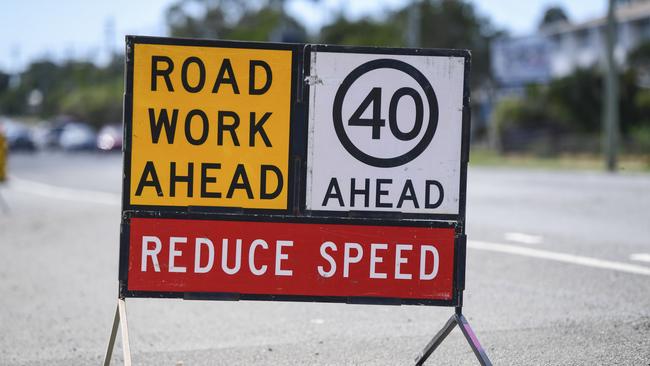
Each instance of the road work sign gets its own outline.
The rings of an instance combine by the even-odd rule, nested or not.
[[[287,210],[288,194],[289,143],[292,95],[292,51],[287,49],[269,48],[246,48],[230,45],[207,47],[184,44],[152,44],[135,42],[132,46],[133,70],[131,102],[131,147],[128,189],[130,204],[140,206],[176,206],[233,207]]]
[[[469,52],[457,50],[422,50],[216,41],[139,37],[127,37],[127,69],[125,103],[125,156],[120,270],[120,294],[124,297],[162,297],[427,304],[453,306],[460,304],[464,282],[465,250],[465,194],[469,131]]]

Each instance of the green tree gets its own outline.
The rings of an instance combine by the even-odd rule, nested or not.
[[[643,67],[645,68],[650,67],[650,41],[646,41],[641,43],[633,50],[632,50],[628,56],[628,61],[632,67]]]
[[[488,19],[478,15],[473,5],[466,1],[445,0],[439,1],[433,0],[419,2],[422,22],[420,38],[422,43],[422,47],[429,48],[454,48],[469,49],[472,53],[472,85],[480,85],[489,79],[490,67],[489,47],[492,39],[500,34],[491,24]],[[407,18],[406,9],[399,12],[399,17],[404,25]]]
[[[245,11],[243,15],[236,24],[229,30],[227,38],[232,39],[256,41],[273,41],[296,42],[304,42],[307,37],[306,31],[302,25],[295,19],[289,16],[284,13],[270,7],[264,7],[258,10],[251,10]]]
[[[496,36],[500,34],[487,19],[477,14],[472,4],[464,0],[425,0],[411,3],[405,7],[392,12],[388,12],[383,18],[375,19],[367,17],[352,21],[340,15],[330,24],[323,27],[320,33],[320,41],[324,43],[352,45],[402,47],[406,46],[406,32],[409,20],[409,7],[416,6],[420,15],[419,38],[421,42],[420,46],[424,48],[458,48],[471,50],[473,59],[472,66],[472,85],[479,85],[488,79],[490,67],[489,48],[490,41]]]
[[[377,20],[367,17],[354,21],[350,21],[340,13],[337,18],[330,24],[323,27],[320,32],[319,41],[326,44],[349,45],[379,46],[392,47],[404,47],[404,41],[399,24],[385,20]]]
[[[166,14],[166,20],[169,30],[170,35],[176,37],[209,38],[215,39],[224,38],[234,23],[232,20],[228,21],[229,18],[243,11],[243,2],[232,0],[181,0],[168,7]]]
[[[4,93],[9,88],[10,78],[11,76],[8,74],[0,71],[0,94]]]
[[[512,131],[535,131],[552,136],[588,136],[597,137],[602,131],[602,118],[601,114],[603,101],[602,97],[603,77],[596,69],[579,69],[569,75],[553,80],[547,85],[529,86],[521,99],[513,100],[505,100],[498,104],[493,115],[493,122],[497,126],[500,137]],[[636,72],[633,68],[619,74],[620,93],[619,98],[621,129],[624,140],[639,140],[639,145],[648,146],[650,131],[650,91],[638,87]]]
[[[563,8],[559,6],[551,6],[545,10],[544,14],[540,22],[539,27],[540,29],[560,22],[568,22],[569,18]]]
[[[270,6],[269,1],[263,1],[260,6],[256,7],[245,2],[233,0],[181,0],[167,9],[166,18],[171,36],[182,37],[255,41],[283,40],[299,42],[306,40],[306,30],[298,21],[276,8]]]
[[[570,75],[552,81],[548,87],[547,97],[549,102],[549,111],[553,112],[548,118],[559,122],[569,131],[575,133],[598,134],[602,128],[602,99],[603,77],[596,69],[579,69]],[[619,74],[619,100],[621,127],[621,131],[625,135],[641,121],[640,108],[636,104],[639,88],[636,82],[636,72],[632,69]]]
[[[121,116],[123,85],[123,57],[115,57],[106,67],[99,67],[93,63],[82,61],[68,61],[60,65],[47,60],[37,61],[29,65],[25,71],[20,74],[20,83],[14,88],[8,88],[0,92],[0,113],[11,115],[31,115],[43,118],[49,118],[59,114],[67,114],[97,125],[121,120]],[[28,103],[29,95],[35,92],[40,93],[43,97],[41,103],[33,106]]]
[[[573,73],[565,77],[554,80],[549,84],[546,95],[549,103],[552,107],[549,111],[547,119],[551,121],[556,121],[565,127],[565,129],[576,133],[598,133],[601,127],[602,83],[602,77],[592,69],[578,69]]]

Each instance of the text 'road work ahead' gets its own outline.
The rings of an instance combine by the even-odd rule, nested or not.
[[[135,44],[134,65],[131,142],[129,196],[132,205],[171,206],[212,206],[266,209],[286,209],[287,205],[292,66],[291,51],[273,50]]]

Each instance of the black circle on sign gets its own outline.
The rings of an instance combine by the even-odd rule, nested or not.
[[[359,161],[372,166],[386,168],[396,167],[407,163],[419,156],[428,146],[432,140],[437,127],[439,113],[437,99],[433,88],[427,79],[421,72],[411,65],[399,60],[391,59],[377,59],[365,63],[359,66],[349,73],[338,88],[333,105],[333,121],[336,134],[341,143],[346,150]],[[362,151],[354,145],[348,136],[343,125],[342,112],[342,108],[343,102],[348,91],[352,84],[361,76],[367,72],[383,68],[395,69],[403,72],[412,77],[422,88],[427,98],[429,109],[429,120],[427,127],[423,136],[419,143],[409,151],[402,155],[390,158],[381,158],[370,155]]]

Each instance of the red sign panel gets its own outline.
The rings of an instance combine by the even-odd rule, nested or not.
[[[227,293],[304,296],[367,297],[439,300],[451,300],[453,295],[454,241],[455,233],[453,228],[437,228],[265,222],[132,218],[130,224],[128,275],[128,291]]]

